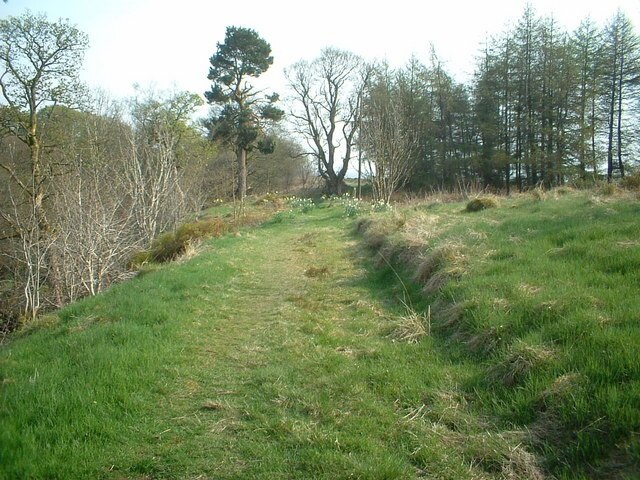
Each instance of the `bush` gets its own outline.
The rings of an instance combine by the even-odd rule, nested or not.
[[[612,196],[619,192],[619,190],[618,186],[614,183],[604,183],[599,187],[598,192],[600,195],[605,196]]]
[[[212,218],[184,224],[178,228],[175,234],[177,242],[183,245],[191,241],[210,238],[218,237],[229,231],[229,226],[219,218]]]
[[[214,218],[183,224],[176,231],[163,233],[153,241],[149,249],[138,252],[133,255],[130,263],[134,266],[140,266],[149,262],[156,262],[161,263],[173,260],[185,252],[185,251],[190,244],[196,241],[220,236],[229,231],[229,226],[222,220],[218,218]]]
[[[625,176],[620,183],[621,187],[630,190],[640,191],[640,170],[630,175]]]
[[[482,197],[478,197],[474,199],[467,203],[466,208],[466,212],[475,212],[490,208],[494,208],[498,206],[498,201],[493,197],[486,196]]]

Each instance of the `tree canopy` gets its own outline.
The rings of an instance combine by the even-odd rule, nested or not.
[[[208,79],[212,81],[212,88],[204,94],[212,109],[212,114],[207,124],[213,139],[221,141],[232,147],[236,152],[238,172],[237,179],[237,192],[241,199],[247,195],[247,153],[256,147],[263,152],[273,151],[274,145],[265,133],[269,123],[279,121],[284,113],[274,105],[279,99],[277,94],[266,95],[249,83],[248,79],[258,77],[268,69],[273,62],[270,45],[252,29],[240,27],[227,27],[224,43],[218,43],[216,52],[211,58]]]

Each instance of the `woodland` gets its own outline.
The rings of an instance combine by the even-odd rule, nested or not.
[[[633,181],[637,176],[640,69],[640,40],[625,13],[618,12],[602,27],[586,19],[575,31],[567,32],[551,18],[542,18],[529,6],[514,26],[480,45],[472,81],[460,83],[449,73],[433,47],[426,63],[414,58],[405,67],[393,68],[383,62],[367,62],[347,50],[328,46],[314,58],[300,60],[286,69],[290,101],[283,103],[277,93],[258,90],[249,83],[274,63],[270,44],[251,28],[229,27],[209,58],[209,92],[138,90],[132,99],[111,99],[82,85],[78,77],[89,38],[66,20],[54,21],[32,13],[0,20],[0,325],[5,332],[33,321],[41,313],[105,290],[110,284],[135,276],[136,255],[207,207],[225,200],[240,206],[233,213],[241,218],[243,203],[270,192],[339,195],[352,192],[344,181],[357,172],[356,196],[365,193],[385,205],[399,196],[474,188],[503,194],[561,186],[587,187],[602,182]],[[206,103],[211,107],[207,118],[196,118],[195,112]]]

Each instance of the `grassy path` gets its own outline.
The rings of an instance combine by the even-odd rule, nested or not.
[[[308,213],[283,214],[270,223],[213,241],[195,258],[150,270],[96,298],[84,300],[45,320],[50,325],[25,332],[0,351],[0,478],[182,479],[319,479],[328,478],[399,479],[423,478],[448,479],[542,478],[533,456],[523,446],[524,432],[509,424],[499,425],[482,414],[471,398],[485,367],[454,343],[426,335],[416,344],[399,340],[398,328],[409,319],[402,300],[405,288],[389,269],[373,268],[370,256],[341,207],[323,206]]]
[[[369,217],[363,240],[355,236],[353,220],[343,218],[344,209],[327,202],[307,213],[282,213],[267,224],[214,240],[197,257],[144,271],[137,278],[43,318],[39,326],[23,331],[0,348],[0,479],[345,479],[543,479],[543,466],[559,479],[636,478],[638,461],[637,276],[639,262],[637,202],[605,200],[576,193],[545,202],[516,198],[493,210],[468,216],[455,204],[405,209],[400,223],[395,215]],[[418,313],[434,302],[434,334],[412,344],[401,340],[398,329],[417,319],[402,304],[405,287],[419,291],[419,284],[403,286],[391,268],[375,268],[364,243],[376,245],[385,230],[385,248],[427,265],[439,254],[453,251],[448,262],[464,262],[465,274],[433,296],[412,295]],[[417,241],[430,243],[416,253]]]
[[[224,282],[200,295],[206,306],[197,310],[196,328],[183,331],[197,361],[172,404],[173,416],[168,434],[174,441],[162,441],[167,449],[160,457],[168,472],[182,455],[191,459],[185,467],[191,476],[210,475],[214,478],[331,478],[412,478],[422,471],[410,461],[413,441],[401,421],[410,396],[417,403],[427,384],[437,380],[424,372],[416,379],[416,365],[412,353],[421,347],[396,345],[387,337],[389,327],[390,303],[371,287],[362,263],[353,260],[359,249],[350,228],[336,211],[321,212],[252,232],[240,240],[228,240],[228,246],[185,267],[196,272],[216,268],[232,272]]]
[[[48,319],[52,326],[25,334],[0,351],[1,402],[0,418],[0,478],[104,478],[108,479],[213,478],[414,478],[428,472],[436,478],[466,478],[475,468],[445,448],[438,436],[421,432],[430,424],[425,394],[452,388],[451,371],[459,379],[472,374],[473,369],[442,364],[428,339],[413,346],[391,340],[392,320],[402,314],[397,301],[398,291],[382,291],[368,272],[350,220],[343,219],[341,209],[327,208],[214,241],[206,252],[188,262],[167,266],[114,288],[102,296],[79,303]]]

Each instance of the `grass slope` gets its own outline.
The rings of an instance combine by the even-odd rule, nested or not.
[[[463,211],[464,204],[424,204],[405,211],[401,222],[380,221],[365,225],[365,237],[386,256],[405,266],[421,282],[428,301],[433,305],[434,327],[452,346],[461,346],[482,368],[462,389],[473,397],[476,412],[490,416],[506,430],[526,431],[525,442],[544,459],[545,467],[559,478],[638,478],[640,474],[640,367],[640,203],[632,197],[601,196],[560,190],[544,199],[528,196],[500,200],[500,206],[473,213]]]
[[[42,321],[47,324],[21,333],[0,349],[0,478],[204,479],[281,478],[518,478],[543,479],[542,466],[567,479],[591,473],[586,461],[609,465],[617,473],[631,472],[638,455],[638,367],[635,356],[638,340],[638,202],[594,202],[578,195],[552,201],[510,200],[491,210],[464,214],[462,205],[421,205],[399,214],[374,214],[364,237],[385,256],[365,254],[341,205],[280,214],[265,225],[213,240],[200,256],[151,271],[98,297],[77,303]],[[402,282],[389,264],[414,259],[422,269],[416,283]],[[428,306],[434,312],[432,337]]]

